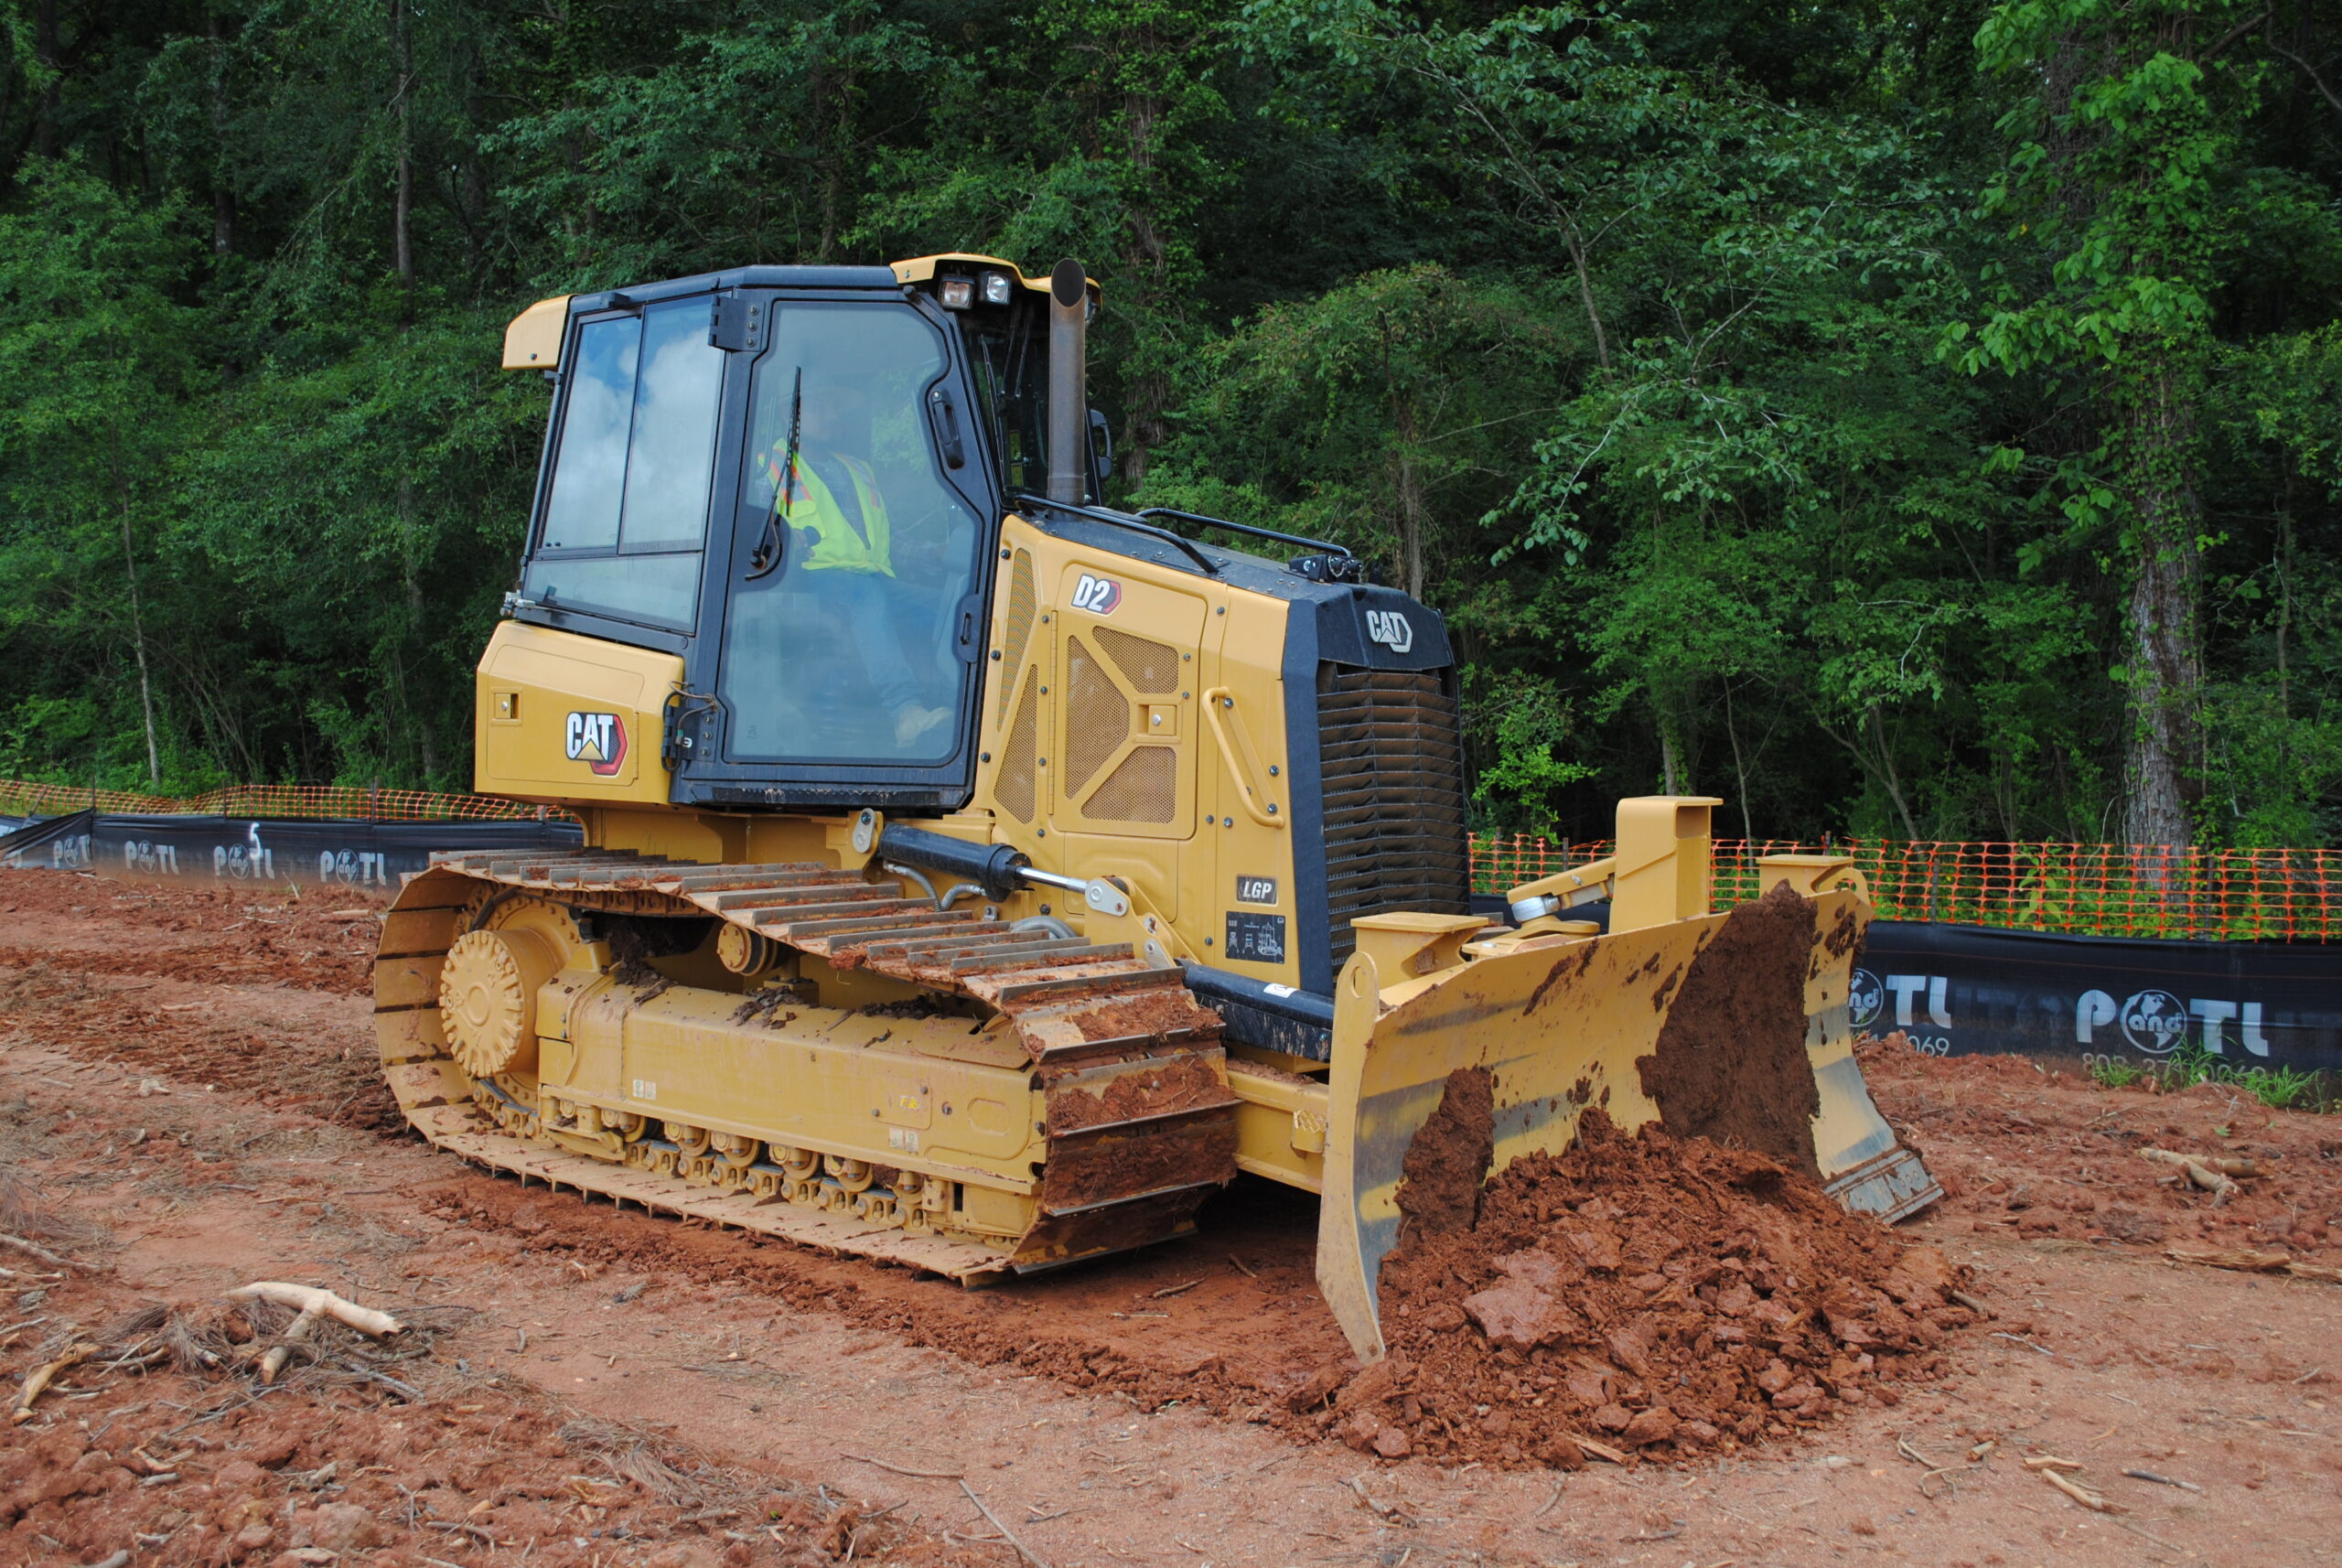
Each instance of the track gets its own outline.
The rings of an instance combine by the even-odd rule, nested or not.
[[[529,1178],[973,1282],[1150,1242],[1190,1230],[1196,1207],[1234,1176],[1234,1118],[1217,1015],[1193,999],[1177,971],[1147,965],[1125,944],[1099,945],[1009,927],[822,864],[701,865],[591,849],[522,856],[446,856],[406,886],[387,918],[374,975],[378,1042],[387,1076],[411,1124],[442,1149]],[[441,980],[454,942],[530,908],[562,911],[587,958],[562,971],[577,1057],[595,1028],[631,1064],[647,1033],[684,1038],[691,1071],[724,1054],[756,1090],[788,1090],[788,1111],[758,1122],[678,1112],[654,1098],[576,1088],[586,1069],[475,1076],[457,1061],[441,1014]],[[905,1067],[1033,1100],[1032,1133],[1009,1154],[975,1162],[937,1154],[929,1085],[895,1094]],[[713,918],[731,988],[709,991],[607,953],[600,924],[644,917]],[[799,1103],[868,1087],[870,1125],[794,1113]],[[858,993],[859,972],[893,982],[902,1002],[823,1007],[808,995]],[[822,979],[751,984],[793,960]]]

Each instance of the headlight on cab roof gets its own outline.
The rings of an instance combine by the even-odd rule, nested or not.
[[[1009,275],[1001,272],[994,271],[983,274],[982,279],[983,299],[988,306],[1006,306],[1012,302],[1014,284]]]
[[[947,309],[964,310],[972,306],[973,295],[973,280],[966,277],[945,277],[940,280],[939,295],[941,305]]]

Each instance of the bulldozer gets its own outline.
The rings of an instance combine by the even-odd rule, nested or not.
[[[1087,336],[1101,290],[1070,261],[1037,278],[997,258],[954,252],[877,266],[757,266],[536,303],[509,325],[501,362],[550,382],[553,403],[519,575],[476,671],[476,787],[575,815],[578,849],[436,855],[386,913],[374,981],[385,1075],[412,1125],[440,1149],[523,1178],[974,1283],[1065,1266],[1192,1231],[1201,1205],[1243,1172],[1319,1195],[1316,1279],[1359,1357],[1381,1356],[1377,1273],[1401,1235],[1412,1145],[1463,1081],[1477,1084],[1486,1121],[1479,1177],[1526,1153],[1565,1149],[1584,1112],[1778,1147],[1849,1206],[1895,1219],[1939,1194],[1873,1106],[1851,1051],[1847,988],[1870,904],[1845,859],[1789,855],[1763,862],[1771,945],[1732,940],[1756,906],[1712,910],[1709,797],[1622,801],[1611,855],[1494,897],[1474,891],[1456,657],[1443,621],[1341,546],[1223,519],[1105,504],[1112,431],[1087,402]]]

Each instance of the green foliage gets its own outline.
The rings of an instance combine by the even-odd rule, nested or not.
[[[2090,1076],[2102,1087],[2118,1090],[2133,1086],[2148,1077],[2146,1070],[2128,1060],[2106,1056],[2092,1063],[2089,1069]]]
[[[2232,1087],[2273,1109],[2332,1109],[2333,1103],[2326,1093],[2323,1079],[2319,1073],[2291,1068],[2251,1065],[2240,1067],[2195,1043],[2187,1043],[2153,1068],[2133,1073],[2133,1078],[2151,1078],[2163,1091],[2169,1092],[2205,1083]],[[2109,1082],[2095,1067],[2092,1073],[2101,1082]]]
[[[2134,831],[2145,758],[2168,764],[2182,835],[2247,846],[2331,842],[2342,815],[2342,135],[2337,1],[1777,7],[1695,0],[1430,7],[1369,0],[690,0],[652,7],[282,0],[266,6],[45,7],[0,4],[0,771],[112,785],[274,779],[461,786],[469,779],[470,668],[511,575],[543,431],[543,384],[494,371],[500,325],[535,297],[752,262],[871,262],[951,249],[994,252],[1037,271],[1073,253],[1105,285],[1091,381],[1124,457],[1115,493],[1339,541],[1446,614],[1463,669],[1478,822],[1499,831],[1603,837],[1616,795],[1662,789],[1727,796],[1724,822],[1754,834],[2100,840]]]

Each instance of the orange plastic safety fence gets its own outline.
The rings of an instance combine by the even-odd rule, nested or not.
[[[1881,918],[1976,924],[2070,934],[2251,940],[2314,941],[2342,940],[2342,852],[2329,849],[2216,849],[2046,843],[1945,843],[1846,840],[1828,843],[1719,839],[1712,846],[1716,904],[1721,908],[1758,896],[1757,861],[1765,855],[1793,853],[1846,854],[1865,875]],[[1483,892],[1502,892],[1611,852],[1606,840],[1574,844],[1521,837],[1486,836],[1472,841],[1475,884]]]
[[[268,819],[355,819],[382,821],[532,820],[567,813],[501,798],[398,789],[306,785],[233,785],[187,798],[0,779],[0,814],[47,816],[90,809],[110,813],[216,816]]]
[[[1764,855],[1794,853],[1846,854],[1865,875],[1881,918],[1966,923],[2075,934],[2291,941],[2342,940],[2342,851],[2327,849],[2213,849],[2045,843],[1946,843],[1846,840],[1827,843],[1719,839],[1712,844],[1715,903],[1721,908],[1758,896],[1757,863]],[[526,820],[568,814],[502,798],[336,786],[240,785],[180,798],[0,779],[0,814],[50,815],[92,808],[107,812],[392,821]],[[1497,894],[1610,854],[1609,841],[1560,842],[1518,835],[1475,835],[1471,847],[1475,887]]]

